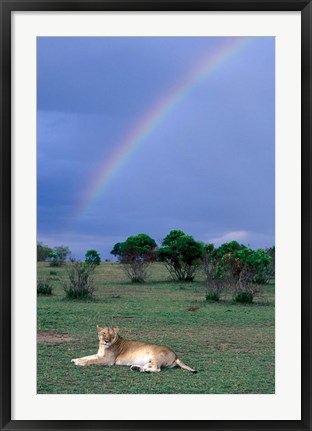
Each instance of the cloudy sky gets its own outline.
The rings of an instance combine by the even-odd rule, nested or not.
[[[37,72],[38,240],[50,246],[67,245],[76,258],[82,258],[88,249],[97,249],[103,258],[111,258],[110,252],[114,244],[139,233],[147,233],[159,243],[171,229],[181,229],[198,240],[220,244],[234,239],[255,248],[274,245],[274,162],[274,38],[237,38],[125,37],[82,38],[40,37],[37,43]]]

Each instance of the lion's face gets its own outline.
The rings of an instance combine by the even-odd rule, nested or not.
[[[105,327],[103,328],[99,326],[97,326],[98,333],[98,337],[101,344],[103,344],[105,348],[109,348],[116,340],[118,331],[118,327],[113,328],[109,327]]]

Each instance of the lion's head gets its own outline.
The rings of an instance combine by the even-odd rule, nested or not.
[[[112,328],[110,327],[104,327],[104,328],[98,325],[97,324],[98,336],[99,340],[101,344],[103,344],[105,348],[108,348],[116,341],[118,332],[119,332],[119,328],[117,327]]]

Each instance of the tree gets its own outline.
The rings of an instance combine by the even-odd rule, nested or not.
[[[55,247],[54,250],[59,258],[60,260],[65,261],[70,254],[71,252],[69,248],[67,246],[61,245],[62,246]]]
[[[55,267],[62,266],[64,263],[66,259],[70,254],[71,253],[68,247],[66,246],[61,245],[61,246],[54,247],[52,251],[49,255],[50,266]]]
[[[113,255],[118,258],[120,257],[122,252],[121,249],[121,244],[123,243],[119,243],[119,242],[115,244],[112,251],[110,253]]]
[[[224,262],[230,267],[233,275],[234,275],[236,282],[234,286],[234,299],[240,302],[252,302],[255,294],[259,292],[259,285],[266,282],[269,271],[271,257],[262,249],[254,250],[244,246],[242,248],[235,251],[229,255],[224,255],[225,258]],[[232,269],[236,267],[236,272]]]
[[[217,249],[217,253],[218,257],[222,259],[223,264],[227,269],[227,270],[231,271],[233,277],[236,282],[239,277],[241,269],[241,265],[235,254],[238,251],[246,248],[246,245],[240,244],[236,241],[232,241],[230,242],[224,243]]]
[[[251,258],[249,262],[249,268],[254,274],[253,278],[253,282],[257,284],[267,284],[270,277],[270,267],[271,259],[270,255],[268,255],[264,249],[261,248],[253,251]]]
[[[160,261],[164,262],[167,269],[172,277],[181,281],[193,281],[196,271],[200,264],[200,258],[202,257],[204,249],[202,244],[189,235],[186,235],[182,230],[172,230],[164,239],[161,246],[158,251],[158,257]]]
[[[266,252],[270,258],[270,262],[269,271],[270,276],[273,277],[275,276],[275,246],[273,246],[266,250]]]
[[[246,247],[245,245],[241,244],[240,244],[236,241],[230,241],[232,242],[223,243],[218,249],[218,254],[221,256],[223,256],[227,254],[232,253],[236,251]]]
[[[247,247],[245,247],[240,250],[234,252],[231,259],[233,260],[240,269],[239,280],[241,277],[241,273],[244,272],[246,277],[248,272],[248,277],[253,283],[262,284],[266,283],[269,272],[270,261],[271,259],[269,255],[263,249],[253,250]]]
[[[147,268],[155,259],[155,252],[157,245],[154,239],[143,233],[133,236],[128,237],[125,242],[116,244],[111,252],[114,256],[118,257],[118,259],[123,265],[123,269],[132,282],[144,282],[148,275]]]
[[[101,261],[100,254],[95,250],[88,250],[85,255],[85,263],[95,265],[97,266],[100,265]]]
[[[218,301],[223,291],[227,289],[230,284],[232,280],[231,274],[227,266],[223,263],[222,258],[218,253],[218,249],[212,244],[203,245],[204,250],[202,257],[202,266],[204,273],[206,277],[206,299],[209,300]]]
[[[52,251],[52,249],[46,245],[42,245],[44,244],[41,242],[37,242],[37,260],[38,262],[42,262],[47,260],[49,256]]]

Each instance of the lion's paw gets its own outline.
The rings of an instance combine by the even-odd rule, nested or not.
[[[85,361],[80,360],[82,359],[77,358],[76,359],[72,359],[71,362],[75,364],[73,365],[80,366],[84,366],[86,365]]]
[[[141,371],[141,366],[137,365],[131,365],[130,368],[130,370],[135,371]]]

